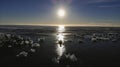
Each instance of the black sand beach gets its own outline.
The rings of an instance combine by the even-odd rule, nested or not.
[[[10,67],[14,66],[19,67],[97,67],[120,66],[120,28],[118,27],[70,27],[58,26],[60,27],[54,26],[0,26],[0,67]]]

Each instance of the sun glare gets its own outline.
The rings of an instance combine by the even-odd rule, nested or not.
[[[58,16],[60,17],[64,17],[65,15],[65,10],[63,9],[59,9],[58,12]]]
[[[63,25],[59,25],[61,26],[58,26],[58,32],[64,32],[65,31],[65,27]]]

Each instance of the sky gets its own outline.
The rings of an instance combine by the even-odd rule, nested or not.
[[[0,0],[0,25],[70,25],[87,26],[120,26],[120,0]],[[57,11],[61,8],[63,8],[65,11],[66,12],[65,17],[61,18],[57,15]]]

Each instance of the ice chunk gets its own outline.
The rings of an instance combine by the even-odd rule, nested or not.
[[[21,52],[17,55],[15,56],[18,57],[27,57],[28,56],[28,52],[23,51]]]
[[[30,49],[30,51],[34,53],[35,52],[37,51],[34,49]]]
[[[29,41],[27,40],[26,39],[25,44],[29,44]]]
[[[96,38],[92,38],[91,40],[92,42],[96,42],[98,40]]]
[[[11,48],[12,46],[13,45],[8,45],[8,48]]]
[[[73,54],[72,55],[71,54],[69,58],[73,61],[77,61],[77,57]]]
[[[32,47],[40,47],[40,44],[36,43],[32,44]]]

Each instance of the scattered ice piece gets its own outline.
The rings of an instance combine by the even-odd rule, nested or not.
[[[98,40],[95,38],[90,39],[93,41],[91,42],[96,42]]]
[[[25,43],[28,44],[29,44],[29,41],[26,40]]]
[[[70,54],[66,54],[65,57],[70,59],[70,60],[74,62],[75,61],[77,61],[77,57],[73,54],[72,55]]]
[[[13,47],[11,46],[13,45],[8,45],[9,48]]]
[[[37,51],[34,49],[30,49],[30,51],[34,53],[35,52]]]
[[[77,57],[73,54],[71,56],[70,54],[70,59],[73,61],[77,61]]]
[[[15,56],[20,57],[27,57],[28,56],[28,52],[23,51],[21,52],[17,55]]]
[[[32,47],[40,47],[40,44],[36,43],[32,44]]]
[[[60,60],[59,62],[59,58],[53,58],[52,61],[59,64]]]
[[[22,40],[23,40],[23,37],[19,36],[17,37]]]
[[[33,44],[33,40],[28,41],[31,43],[29,44]]]
[[[24,41],[21,41],[20,45],[23,45],[24,43]]]
[[[6,34],[6,35],[9,39],[11,36],[11,34]]]

